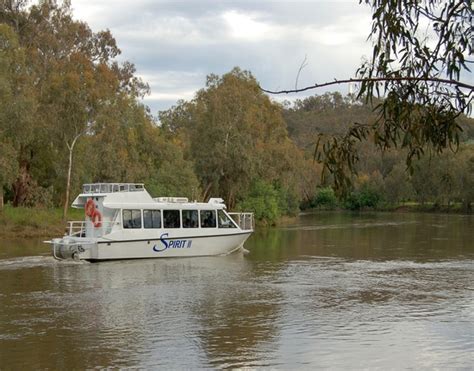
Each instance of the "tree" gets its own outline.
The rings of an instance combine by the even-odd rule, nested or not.
[[[411,183],[405,166],[401,163],[396,163],[384,179],[384,195],[387,201],[393,204],[396,204],[402,201],[410,199],[413,195],[413,191]]]
[[[13,205],[63,204],[66,217],[71,189],[79,189],[79,184],[97,181],[128,182],[146,182],[152,193],[198,197],[200,187],[191,162],[183,156],[182,146],[177,144],[178,138],[167,139],[146,106],[138,101],[149,91],[148,85],[135,76],[135,67],[129,61],[119,64],[115,58],[121,53],[109,31],[93,32],[85,23],[72,19],[70,2],[43,1],[27,7],[29,1],[15,0],[0,0],[0,189],[12,189]]]
[[[83,141],[84,150],[80,151],[80,173],[89,176],[87,181],[134,182],[146,182],[147,190],[154,196],[174,196],[178,195],[196,199],[200,192],[199,182],[194,172],[192,162],[184,159],[182,148],[173,139],[164,135],[164,131],[156,123],[144,105],[124,93],[115,97],[114,104],[103,107],[99,110],[93,132],[86,135]]]
[[[4,192],[3,188],[11,184],[13,180],[17,177],[18,169],[18,165],[15,160],[16,152],[13,146],[9,142],[2,141],[0,144],[0,213],[3,209],[4,203]]]
[[[25,57],[24,50],[20,48],[18,40],[12,28],[7,25],[0,24],[0,211],[3,207],[3,189],[10,186],[19,175],[19,166],[18,155],[23,139],[32,137],[32,130],[33,114],[35,110],[34,100],[31,93],[31,81],[26,72]],[[17,122],[20,127],[15,127]]]
[[[284,187],[291,188],[295,165],[303,160],[303,156],[288,137],[280,106],[270,101],[268,97],[261,92],[255,79],[249,72],[236,68],[220,77],[216,75],[208,76],[205,89],[200,90],[191,102],[182,102],[177,106],[160,114],[160,120],[169,137],[175,137],[177,146],[182,145],[184,149],[186,158],[193,161],[196,174],[199,176],[204,200],[213,195],[225,197],[230,209],[248,189],[256,178],[261,178],[271,183],[280,180]]]
[[[345,135],[333,137],[321,144],[318,158],[333,175],[338,189],[344,190],[352,184],[350,175],[359,159],[356,142],[370,139],[382,150],[392,147],[407,148],[406,164],[412,170],[412,159],[420,157],[429,147],[439,154],[447,148],[456,148],[459,142],[460,127],[457,118],[462,114],[470,114],[474,91],[468,64],[474,61],[467,59],[473,54],[472,33],[472,13],[470,1],[462,0],[439,1],[435,0],[414,1],[410,0],[360,0],[372,8],[373,16],[370,38],[374,44],[372,58],[359,68],[354,78],[315,85],[300,89],[275,92],[265,91],[278,94],[303,91],[329,85],[360,82],[359,97],[371,103],[375,97],[384,96],[384,101],[375,105],[377,119],[372,123],[355,124]],[[425,34],[419,25],[429,24],[429,32]]]
[[[95,33],[84,23],[73,19],[69,0],[59,4],[55,1],[44,1],[26,8],[27,2],[19,0],[2,0],[0,10],[0,21],[10,26],[19,42],[17,48],[25,53],[24,69],[17,68],[9,75],[14,76],[22,72],[22,80],[17,78],[13,83],[13,91],[17,91],[28,80],[34,104],[30,106],[35,108],[34,119],[22,124],[29,116],[22,113],[10,120],[15,129],[26,134],[18,136],[18,154],[20,169],[14,188],[14,205],[23,204],[28,197],[28,188],[33,182],[31,172],[36,172],[37,178],[41,178],[44,186],[58,176],[65,179],[64,219],[67,213],[73,166],[73,154],[79,139],[85,136],[93,135],[98,125],[98,118],[104,110],[117,111],[120,104],[127,104],[148,92],[148,86],[134,76],[135,70],[133,64],[126,62],[120,65],[114,60],[120,53],[115,41],[108,30]]]

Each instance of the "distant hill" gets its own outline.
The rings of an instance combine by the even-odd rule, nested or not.
[[[317,139],[317,135],[321,133],[331,135],[342,134],[347,131],[348,127],[355,123],[368,123],[372,122],[376,119],[376,115],[373,111],[372,106],[366,104],[350,96],[343,96],[337,92],[315,95],[302,100],[298,100],[292,105],[285,108],[283,113],[290,136],[300,148],[307,150],[312,148]],[[474,140],[474,119],[462,116],[457,120],[462,129],[460,137],[461,142],[465,142],[470,140]]]

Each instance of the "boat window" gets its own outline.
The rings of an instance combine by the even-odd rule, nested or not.
[[[218,210],[218,227],[221,228],[236,228],[236,226],[235,224],[228,215],[225,214],[223,210]]]
[[[201,227],[204,228],[215,228],[216,226],[216,217],[215,210],[202,210],[200,211],[201,223]]]
[[[179,210],[163,210],[164,229],[165,228],[180,228],[180,214]]]
[[[122,214],[123,222],[123,228],[131,228],[135,229],[137,228],[141,228],[141,210],[123,210],[123,216]]]
[[[159,210],[144,210],[143,213],[143,218],[144,228],[161,228],[161,211]]]
[[[129,184],[129,190],[130,192],[135,191],[139,191],[143,190],[143,185],[141,184]]]
[[[182,210],[182,218],[183,228],[198,228],[199,224],[198,223],[198,211],[196,210]]]

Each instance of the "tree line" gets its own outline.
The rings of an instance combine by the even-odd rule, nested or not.
[[[316,143],[324,134],[334,138],[345,133],[353,122],[374,120],[373,105],[338,93],[317,95],[291,103],[278,104],[265,95],[252,73],[236,68],[221,76],[210,74],[203,88],[190,101],[181,101],[171,108],[154,116],[141,100],[149,91],[148,85],[136,76],[134,64],[117,61],[121,52],[109,31],[93,32],[86,23],[74,19],[68,2],[45,1],[28,7],[24,1],[2,1],[0,11],[0,205],[4,200],[14,206],[47,207],[67,205],[83,183],[98,182],[143,182],[154,196],[185,196],[191,199],[205,200],[211,197],[224,197],[230,209],[254,210],[258,219],[273,223],[281,216],[296,214],[300,208],[318,206],[323,195],[331,192],[333,178],[324,172],[314,153]],[[472,120],[461,116],[457,121],[464,128],[462,142],[457,153],[447,152],[439,159],[421,156],[413,173],[407,172],[403,162],[405,149],[392,149],[382,154],[377,147],[367,142],[360,143],[361,157],[351,192],[334,196],[339,204],[353,207],[362,191],[376,196],[377,201],[394,202],[417,200],[424,202],[462,202],[469,208],[474,196],[466,191],[472,183],[474,155],[471,143],[474,137]],[[358,208],[375,205],[360,202]]]
[[[16,206],[58,205],[68,201],[70,184],[74,193],[78,191],[80,183],[94,181],[149,181],[157,188],[174,188],[179,194],[198,184],[190,162],[184,159],[180,150],[176,150],[164,137],[147,107],[140,103],[140,99],[149,91],[148,85],[135,76],[135,66],[128,62],[118,63],[117,58],[121,52],[109,31],[93,32],[87,24],[73,19],[69,2],[47,1],[28,7],[25,1],[2,1],[0,11],[0,197],[5,192],[6,200]],[[189,179],[185,182],[174,183],[178,176]]]
[[[470,211],[474,200],[474,120],[462,115],[455,121],[460,128],[459,145],[439,154],[434,149],[427,147],[423,154],[413,160],[411,170],[406,163],[408,149],[399,145],[381,152],[374,140],[363,141],[357,144],[358,161],[355,174],[351,177],[351,187],[345,195],[336,194],[331,187],[333,184],[330,176],[321,182],[314,198],[303,203],[309,206],[329,208],[337,206],[352,209],[358,209],[366,207],[377,208],[391,208],[406,202],[414,202],[434,208],[441,207],[448,207],[456,203],[465,211]],[[319,140],[338,138],[344,136],[354,121],[370,123],[377,120],[372,105],[351,95],[343,97],[340,93],[327,93],[299,100],[292,104],[287,103],[284,113],[290,135],[300,148],[304,149],[308,156],[314,149],[315,143]]]

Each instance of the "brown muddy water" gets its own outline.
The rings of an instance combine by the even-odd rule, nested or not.
[[[304,214],[290,226],[258,230],[246,244],[249,255],[239,253],[223,257],[142,260],[94,263],[56,262],[50,257],[48,247],[35,240],[0,241],[0,369],[71,369],[125,367],[173,369],[259,367],[283,369],[306,368],[406,368],[420,369],[473,368],[474,361],[474,217],[457,215],[399,214],[382,213],[366,214],[332,213]]]

